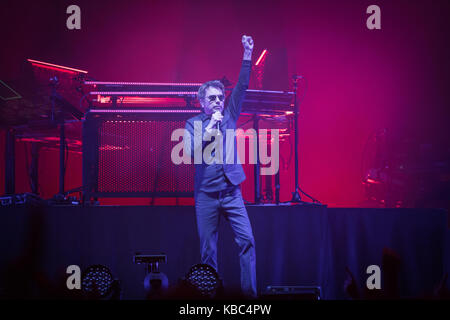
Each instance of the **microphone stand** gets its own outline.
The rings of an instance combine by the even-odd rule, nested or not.
[[[299,203],[303,202],[300,195],[298,191],[300,189],[299,186],[299,179],[298,156],[298,124],[299,106],[297,100],[297,96],[298,80],[304,77],[295,75],[293,77],[294,91],[294,122],[295,144],[295,190],[296,191],[292,192],[292,197],[291,202],[294,203]]]

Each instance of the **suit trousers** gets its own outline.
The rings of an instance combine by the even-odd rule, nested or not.
[[[239,186],[233,186],[224,190],[216,192],[210,192],[198,191],[195,202],[197,225],[200,242],[201,259],[202,263],[211,265],[218,271],[217,256],[218,229],[221,214],[229,222],[234,232],[234,239],[239,248],[240,270],[241,289],[243,294],[253,298],[257,296],[256,279],[256,264],[255,243],[250,222],[242,197],[241,191]]]

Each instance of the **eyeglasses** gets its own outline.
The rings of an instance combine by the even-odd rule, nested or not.
[[[211,95],[206,98],[211,102],[217,101],[216,100],[217,97],[220,101],[224,101],[224,95]]]

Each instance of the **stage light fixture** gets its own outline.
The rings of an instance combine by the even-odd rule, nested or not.
[[[222,287],[222,281],[219,276],[215,269],[211,266],[207,264],[197,264],[192,266],[190,270],[185,277],[185,281],[190,285],[196,288],[200,292],[202,296],[213,298]]]
[[[144,280],[144,288],[146,292],[148,297],[151,297],[157,295],[164,295],[167,291],[169,287],[169,283],[168,278],[164,273],[158,272],[151,272],[146,275],[146,276]]]
[[[113,288],[114,280],[113,276],[110,270],[106,267],[102,265],[93,265],[84,270],[82,277],[82,289],[85,294],[91,297],[98,298],[104,298],[110,294]]]
[[[149,255],[138,253],[137,252],[133,259],[135,264],[146,264],[146,270],[147,274],[144,280],[144,286],[148,299],[160,297],[164,296],[167,292],[169,285],[168,277],[164,273],[160,272],[159,267],[159,263],[167,263],[167,257],[165,254],[155,255]]]

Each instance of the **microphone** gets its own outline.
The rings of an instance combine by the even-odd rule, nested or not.
[[[217,129],[219,132],[218,133],[220,134],[220,122],[222,121],[217,121],[216,124]],[[217,112],[221,114],[221,112],[219,111],[215,111]]]
[[[295,79],[303,79],[303,76],[299,75],[293,75],[292,78]]]

